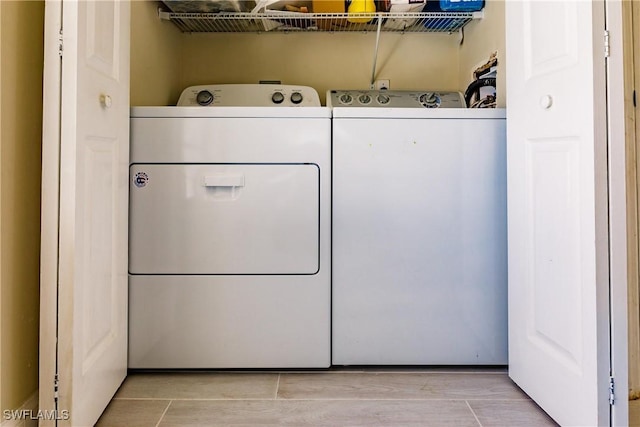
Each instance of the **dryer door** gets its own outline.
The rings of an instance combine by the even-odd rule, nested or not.
[[[319,268],[319,167],[314,164],[135,164],[130,167],[130,258],[129,269],[131,274],[202,274],[206,275],[265,274],[316,274]]]

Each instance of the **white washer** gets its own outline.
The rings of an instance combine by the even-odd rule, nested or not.
[[[310,87],[271,85],[218,85],[185,89],[177,107],[132,107],[131,122],[129,299],[129,368],[304,368],[330,366],[330,109],[321,106],[316,91]]]
[[[332,363],[342,365],[501,365],[507,364],[507,253],[505,111],[498,109],[465,109],[461,94],[412,91],[350,91],[334,90],[327,93],[328,106],[333,107],[333,142]]]

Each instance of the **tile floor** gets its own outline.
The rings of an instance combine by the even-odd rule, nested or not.
[[[98,422],[98,426],[306,426],[381,426],[532,427],[555,426],[554,422],[511,381],[503,369],[455,369],[339,370],[296,372],[216,372],[138,373],[129,375]]]

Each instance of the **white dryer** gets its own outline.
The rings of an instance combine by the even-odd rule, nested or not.
[[[505,111],[493,109],[466,109],[461,94],[412,91],[362,91],[334,90],[327,93],[328,106],[333,107],[333,214],[332,362],[339,365],[487,365],[507,363],[507,253]]]
[[[274,85],[219,85],[185,88],[177,107],[132,107],[131,115],[129,307],[129,368],[305,368],[330,366],[330,109],[321,106],[316,91],[310,87]]]

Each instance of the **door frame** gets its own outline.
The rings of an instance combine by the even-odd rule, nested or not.
[[[639,232],[640,226],[639,203],[640,199],[639,174],[640,151],[638,149],[640,133],[640,109],[633,106],[633,92],[635,88],[635,82],[640,81],[640,43],[634,43],[640,36],[640,5],[635,2],[623,2],[624,47],[625,127],[627,138],[627,187],[628,204],[627,209],[628,239],[628,326],[628,346],[629,364],[628,381],[629,399],[637,399],[640,395],[640,237]]]
[[[62,61],[58,52],[61,36],[58,29],[62,28],[62,0],[47,0],[45,4],[43,106],[42,179],[41,220],[40,315],[39,372],[39,409],[49,414],[58,409],[54,392],[56,384],[57,360],[58,290],[59,228],[59,211],[60,173],[59,169],[61,134],[61,87]],[[38,421],[41,427],[56,425],[56,421],[46,417]]]
[[[611,368],[611,376],[614,380],[615,401],[611,408],[611,426],[628,426],[628,375],[629,371],[628,360],[628,268],[627,188],[627,146],[625,130],[625,86],[623,77],[625,68],[624,29],[624,22],[627,12],[627,7],[623,6],[624,0],[605,0],[606,14],[606,26],[610,47],[607,62],[607,113],[609,218],[610,306]]]

